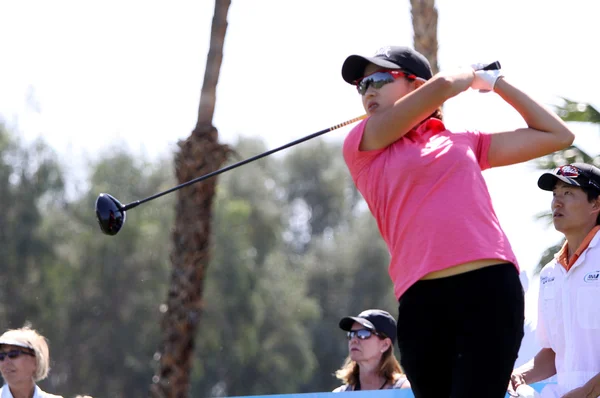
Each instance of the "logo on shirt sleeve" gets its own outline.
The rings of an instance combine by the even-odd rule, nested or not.
[[[593,271],[595,272],[591,272],[585,275],[584,280],[584,282],[589,283],[598,283],[600,280],[600,271]]]

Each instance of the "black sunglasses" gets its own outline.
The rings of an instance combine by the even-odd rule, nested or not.
[[[18,358],[22,354],[26,355],[35,356],[35,354],[34,353],[22,350],[10,350],[12,351],[4,352],[0,352],[0,362],[4,361],[6,357],[11,358],[9,359],[14,359]]]
[[[356,85],[358,93],[361,95],[365,95],[366,91],[367,91],[369,86],[371,86],[376,89],[379,89],[385,85],[393,82],[397,79],[401,77],[405,77],[409,80],[414,80],[417,78],[416,75],[407,72],[396,70],[384,70],[382,71],[378,71],[371,74],[363,77],[353,82],[354,85]]]
[[[347,339],[350,340],[354,337],[356,337],[361,340],[365,340],[370,338],[373,334],[381,338],[385,337],[377,332],[367,329],[357,329],[359,330],[355,330],[347,331]]]

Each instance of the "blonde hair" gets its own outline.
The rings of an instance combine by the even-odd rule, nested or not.
[[[382,354],[377,371],[378,375],[386,379],[388,383],[395,383],[403,374],[401,367],[393,352],[393,346],[391,346]],[[359,380],[360,370],[359,365],[348,356],[340,369],[335,372],[335,376],[345,384],[348,384],[355,387]]]
[[[49,349],[47,339],[36,331],[27,326],[22,328],[8,330],[0,336],[0,340],[6,339],[21,343],[25,345],[29,348],[34,351],[36,359],[36,370],[34,375],[34,379],[36,382],[46,378],[50,370],[49,361]]]

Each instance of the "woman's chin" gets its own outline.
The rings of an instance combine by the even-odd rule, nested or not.
[[[362,353],[359,351],[350,351],[350,353],[349,355],[351,360],[356,361],[362,359]]]

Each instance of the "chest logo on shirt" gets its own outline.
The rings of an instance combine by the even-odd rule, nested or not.
[[[548,283],[553,282],[555,279],[555,277],[542,277],[540,280],[541,284],[544,285]]]
[[[584,280],[584,282],[589,283],[596,283],[600,282],[600,271],[593,271],[595,272],[591,272],[585,275]]]

